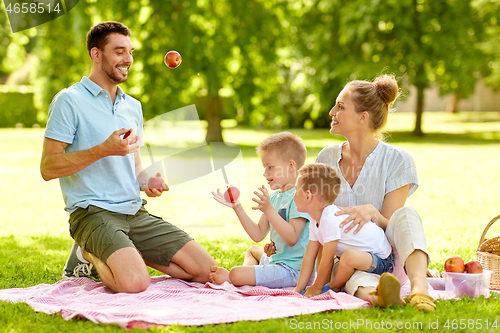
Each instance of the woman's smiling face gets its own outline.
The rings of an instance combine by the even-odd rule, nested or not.
[[[330,133],[335,134],[339,134],[343,135],[354,128],[353,126],[357,124],[358,117],[355,117],[359,114],[355,110],[354,104],[352,100],[350,88],[349,90],[346,86],[340,93],[337,98],[334,107],[330,110],[329,114],[332,118]]]

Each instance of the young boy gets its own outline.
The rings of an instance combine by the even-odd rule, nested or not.
[[[234,267],[229,271],[223,267],[213,266],[209,275],[212,282],[219,284],[227,281],[236,286],[253,285],[275,288],[293,287],[297,284],[302,258],[305,252],[309,236],[308,215],[297,211],[293,199],[294,188],[298,170],[304,165],[307,151],[305,146],[300,138],[288,132],[283,132],[272,135],[263,141],[256,149],[264,168],[264,176],[270,188],[275,191],[270,194],[263,184],[259,189],[252,200],[258,204],[252,209],[259,210],[263,213],[257,224],[246,214],[239,201],[233,204],[226,201],[218,188],[217,193],[212,192],[214,199],[220,203],[233,208],[244,229],[253,241],[260,242],[270,233],[270,237],[275,249],[270,257],[266,255],[265,250],[270,254],[268,250],[269,244],[264,248],[255,244],[246,251],[243,265]]]
[[[311,218],[309,229],[309,242],[303,259],[298,284],[293,291],[302,292],[306,286],[314,269],[316,259],[320,245],[323,245],[322,257],[319,262],[318,273],[314,284],[305,291],[305,296],[311,297],[331,289],[337,292],[341,289],[356,270],[360,270],[376,274],[393,271],[395,262],[395,256],[382,228],[370,221],[356,234],[352,232],[345,233],[344,231],[349,225],[339,229],[340,223],[345,220],[346,215],[334,216],[340,208],[333,204],[338,195],[340,188],[340,179],[337,172],[332,166],[320,163],[312,163],[301,168],[296,183],[296,191],[293,196],[298,211],[308,213]],[[335,255],[340,258],[338,268],[334,278],[328,285],[324,285],[329,281]]]

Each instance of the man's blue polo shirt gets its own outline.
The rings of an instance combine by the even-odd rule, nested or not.
[[[67,143],[66,153],[89,149],[102,143],[116,130],[123,128],[133,128],[143,139],[143,118],[141,105],[139,101],[124,93],[121,88],[117,86],[117,97],[113,105],[108,92],[85,76],[81,81],[68,88],[64,89],[55,96],[49,108],[47,127],[45,133],[45,137]],[[73,175],[60,178],[60,183],[65,203],[65,210],[71,213],[79,207],[85,208],[89,205],[94,205],[110,211],[126,214],[135,214],[143,203],[139,196],[140,188],[135,173],[135,161],[134,154],[129,154],[125,156],[109,156],[101,159]]]

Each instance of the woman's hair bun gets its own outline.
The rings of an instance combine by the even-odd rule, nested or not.
[[[393,75],[384,74],[376,78],[373,82],[374,87],[379,94],[381,98],[385,103],[385,104],[389,105],[395,101],[398,96],[399,92],[397,81]]]

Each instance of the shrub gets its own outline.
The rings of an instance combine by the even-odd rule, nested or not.
[[[33,100],[34,92],[26,86],[15,86],[13,87],[3,87],[0,91],[0,127],[14,127],[16,124],[21,123],[26,127],[31,127],[37,123],[37,109],[35,108]]]

